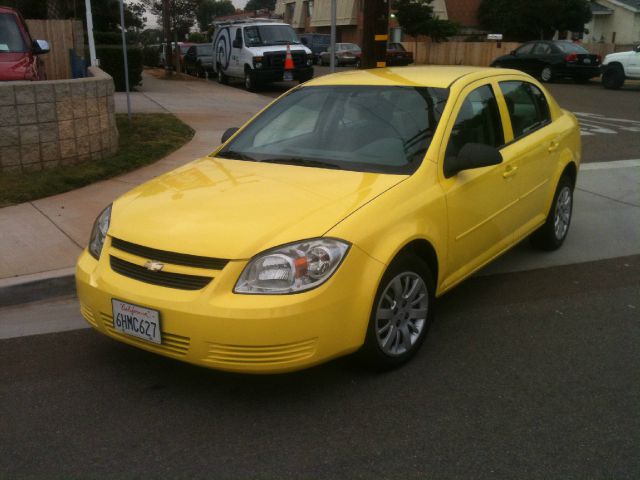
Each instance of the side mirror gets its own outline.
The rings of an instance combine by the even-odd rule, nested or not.
[[[233,128],[228,128],[223,134],[221,138],[221,143],[224,143],[236,133],[239,129],[238,127],[231,127]]]
[[[502,163],[502,156],[499,150],[494,147],[483,144],[475,143],[466,143],[460,150],[457,156],[445,158],[444,167],[444,174],[446,178],[450,178],[460,172],[466,170],[495,165]]]
[[[233,48],[242,48],[242,41],[239,39],[234,39],[232,43]]]
[[[48,42],[44,40],[34,40],[33,43],[33,53],[37,55],[41,54],[45,54],[49,52],[50,48]]]

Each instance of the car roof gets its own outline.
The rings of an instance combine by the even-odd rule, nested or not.
[[[17,10],[13,8],[0,5],[0,13],[8,13],[17,14]]]
[[[440,88],[448,88],[455,82],[463,77],[468,77],[469,82],[491,76],[502,74],[517,75],[517,71],[483,67],[457,66],[413,66],[411,67],[401,67],[379,68],[368,70],[351,70],[315,78],[305,84],[306,86],[339,85],[420,86],[426,86]]]

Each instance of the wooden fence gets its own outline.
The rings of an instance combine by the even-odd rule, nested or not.
[[[507,54],[521,45],[520,43],[504,42],[499,43],[495,42],[448,42],[436,43],[429,41],[425,42],[402,42],[406,49],[413,52],[416,64],[453,65],[488,66],[496,57]],[[623,45],[600,43],[594,44],[582,44],[586,49],[603,57],[607,54],[613,52],[631,50],[634,45]]]
[[[26,22],[32,38],[46,40],[49,44],[50,48],[50,52],[39,57],[40,61],[39,68],[44,68],[47,80],[54,80],[67,79],[72,77],[70,57],[70,50],[74,49],[78,55],[84,56],[84,34],[82,22],[78,20],[38,20],[28,19]]]

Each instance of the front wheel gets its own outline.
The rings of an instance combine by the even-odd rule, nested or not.
[[[550,251],[558,249],[563,243],[568,233],[569,228],[572,216],[573,198],[573,183],[568,176],[563,175],[558,184],[553,200],[552,205],[545,222],[542,226],[531,235],[530,240],[533,246],[540,249]]]
[[[244,81],[244,85],[246,90],[252,92],[256,91],[257,86],[257,82],[255,78],[255,77],[251,71],[247,69],[245,72]]]
[[[610,67],[605,70],[602,75],[602,82],[603,86],[607,89],[618,89],[622,87],[624,83],[625,79],[624,73],[620,67]]]
[[[216,76],[218,83],[225,85],[229,82],[227,77],[222,70],[221,66],[219,65],[218,64],[216,72]]]
[[[433,304],[435,288],[433,276],[423,259],[414,254],[404,254],[395,259],[383,276],[375,297],[364,344],[359,353],[360,357],[369,365],[378,368],[387,369],[397,367],[408,361],[418,350],[425,338],[433,316]]]

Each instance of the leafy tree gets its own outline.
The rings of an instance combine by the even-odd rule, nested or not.
[[[456,34],[459,28],[457,24],[448,20],[441,19],[433,15],[433,8],[431,4],[433,0],[397,0],[394,5],[398,22],[402,28],[403,32],[413,37],[417,44],[417,36],[424,35],[431,37],[434,41],[442,41]]]
[[[563,31],[568,30],[580,32],[591,18],[590,4],[588,0],[482,0],[478,13],[479,21],[484,28],[496,33],[501,33],[505,36],[505,40],[514,40],[525,41],[540,38],[550,38],[556,30]]]
[[[170,0],[168,13],[170,20],[172,34],[177,36],[179,41],[185,38],[195,23],[196,11],[200,0]],[[140,0],[143,5],[152,13],[158,17],[160,25],[163,25],[163,4],[162,0]]]
[[[276,0],[249,0],[245,7],[245,11],[252,11],[265,10],[274,11],[275,7]]]
[[[200,31],[206,31],[216,17],[235,14],[235,8],[230,0],[202,0],[198,6],[196,12],[196,17]]]
[[[192,32],[188,34],[187,42],[198,43],[206,43],[210,41],[210,40],[207,34],[199,32]]]

